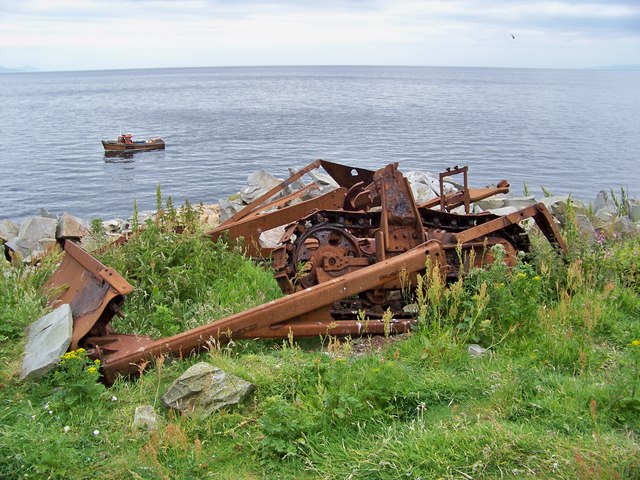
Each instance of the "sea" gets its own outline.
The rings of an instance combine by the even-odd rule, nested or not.
[[[175,203],[216,203],[245,187],[248,174],[261,169],[285,179],[291,170],[321,159],[374,170],[397,161],[402,172],[419,170],[436,174],[451,166],[469,166],[469,185],[481,187],[507,178],[515,195],[567,194],[589,203],[600,190],[636,197],[640,192],[640,71],[476,68],[320,66],[316,67],[270,67],[162,69],[0,74],[0,219],[21,220],[45,208],[51,213],[67,212],[85,219],[129,218],[135,202],[139,211],[155,210],[158,192]],[[166,142],[166,150],[138,153],[128,158],[106,158],[100,140],[115,138],[120,133],[133,133],[136,139],[162,137]]]

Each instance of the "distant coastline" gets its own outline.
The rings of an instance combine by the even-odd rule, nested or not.
[[[39,72],[42,71],[34,67],[28,66],[10,68],[8,67],[0,66],[0,74],[5,73],[26,73]]]
[[[78,70],[43,70],[32,66],[10,67],[0,66],[0,74],[7,73],[57,73],[111,71],[150,70],[173,70],[222,69],[263,68],[322,68],[343,67],[352,68],[356,67],[367,68],[450,68],[473,69],[494,69],[537,70],[584,70],[607,71],[640,71],[640,64],[631,64],[629,65],[613,65],[566,68],[522,67],[494,66],[468,66],[456,65],[452,66],[442,65],[231,65],[163,67],[125,68],[117,68]]]

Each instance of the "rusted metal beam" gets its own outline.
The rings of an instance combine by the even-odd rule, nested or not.
[[[118,372],[125,373],[135,373],[140,362],[164,354],[180,354],[185,355],[201,348],[211,341],[223,342],[233,337],[251,335],[252,331],[290,320],[315,311],[342,299],[379,287],[397,279],[400,271],[413,272],[424,270],[427,258],[432,258],[432,264],[438,264],[444,257],[441,242],[431,240],[410,251],[363,269],[353,272],[281,298],[197,328],[135,348],[129,348],[107,355],[102,354],[98,346],[97,351],[101,358],[105,377],[111,381]]]

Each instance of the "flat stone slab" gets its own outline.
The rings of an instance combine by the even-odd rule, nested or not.
[[[239,377],[229,374],[218,368],[206,362],[200,362],[187,369],[179,378],[175,380],[166,393],[162,396],[162,400],[166,406],[179,410],[188,414],[195,412],[199,413],[210,414],[224,407],[237,404],[246,399],[254,389],[254,385]]]
[[[25,347],[25,356],[22,364],[20,380],[34,380],[42,377],[55,368],[60,363],[60,358],[68,349],[71,343],[73,327],[73,320],[71,310],[68,304],[63,304],[52,312],[38,319],[27,328],[27,341]]]

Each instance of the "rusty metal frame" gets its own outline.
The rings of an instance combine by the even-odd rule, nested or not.
[[[147,336],[112,333],[109,323],[132,288],[124,278],[69,241],[65,246],[65,259],[45,287],[53,304],[70,303],[74,320],[74,334],[71,348],[84,347],[101,360],[106,381],[113,382],[117,374],[136,373],[145,361],[163,354],[184,355],[233,338],[276,338],[327,335],[354,335],[403,332],[411,328],[412,320],[402,317],[386,323],[378,318],[361,321],[353,318],[333,317],[334,304],[362,294],[374,303],[385,296],[385,292],[400,289],[400,272],[412,281],[430,264],[437,267],[443,278],[464,274],[470,265],[457,265],[453,254],[460,245],[465,254],[475,250],[485,252],[475,261],[480,263],[493,261],[486,250],[493,245],[503,244],[513,258],[518,244],[509,235],[520,236],[519,222],[532,218],[549,241],[561,252],[566,252],[566,246],[548,210],[540,203],[504,216],[488,214],[469,215],[470,202],[508,191],[508,183],[503,181],[495,188],[469,190],[467,183],[467,167],[449,169],[440,175],[441,197],[417,206],[409,184],[394,163],[374,172],[317,160],[293,175],[208,234],[214,240],[226,233],[231,238],[244,238],[247,251],[252,255],[273,255],[274,261],[281,269],[276,276],[287,296],[170,337],[155,340]],[[313,255],[319,274],[310,286],[293,288],[287,277],[289,247],[297,234],[304,238],[306,226],[317,216],[318,228],[335,228],[340,221],[364,232],[363,238],[357,239],[363,246],[355,247],[361,257],[345,253],[337,246],[328,244]],[[301,197],[312,185],[265,204],[275,195],[310,171],[321,166],[341,185],[338,189],[310,200],[286,206],[290,201]],[[290,223],[276,251],[259,246],[259,236],[261,232]],[[443,193],[444,177],[464,174],[464,191],[449,195]],[[456,215],[447,211],[461,204],[465,205],[466,215]],[[440,211],[427,208],[440,204]]]

